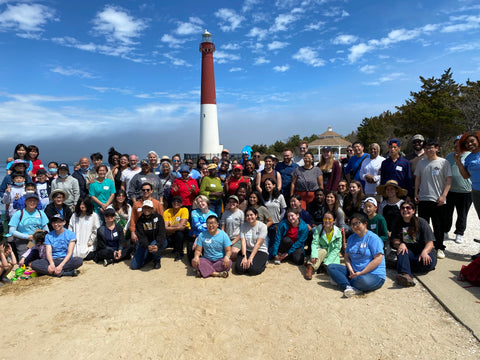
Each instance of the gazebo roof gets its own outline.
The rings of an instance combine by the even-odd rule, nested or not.
[[[331,127],[330,128],[329,126],[327,131],[319,135],[317,139],[313,141],[308,144],[309,147],[326,146],[342,146],[346,147],[350,145],[351,145],[351,143],[343,138],[341,135],[333,131]]]

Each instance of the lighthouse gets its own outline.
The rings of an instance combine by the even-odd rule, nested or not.
[[[200,154],[205,156],[209,159],[220,154],[222,147],[219,143],[219,137],[216,98],[214,71],[213,53],[215,52],[215,46],[212,40],[212,35],[206,29],[202,36],[202,42],[200,45],[199,50],[202,54],[201,87],[200,131]]]

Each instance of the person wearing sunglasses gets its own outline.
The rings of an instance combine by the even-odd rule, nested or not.
[[[384,245],[381,239],[367,228],[368,220],[364,214],[356,213],[352,216],[350,225],[354,233],[348,239],[345,251],[345,265],[342,265],[333,263],[327,266],[327,271],[331,278],[332,282],[339,286],[343,291],[345,297],[349,298],[355,295],[359,295],[367,291],[372,291],[382,287],[385,281],[386,275],[385,263],[383,247]]]
[[[413,272],[425,273],[434,269],[437,261],[435,248],[434,245],[435,237],[427,221],[420,217],[415,216],[415,209],[414,204],[410,201],[405,201],[400,208],[401,216],[393,227],[391,237],[391,246],[397,250],[397,274],[396,279],[398,284],[402,286],[414,286]]]
[[[298,155],[293,158],[293,162],[299,166],[303,166],[304,164],[304,155],[307,153],[308,149],[308,144],[306,141],[302,141],[299,143],[298,150]]]

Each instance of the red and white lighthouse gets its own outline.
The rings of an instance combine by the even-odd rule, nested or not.
[[[200,143],[200,154],[210,158],[221,153],[222,147],[219,143],[219,137],[217,113],[216,97],[214,71],[213,53],[215,52],[215,46],[212,40],[212,35],[206,29],[202,36],[202,42],[200,45],[199,50],[202,54],[201,96]]]

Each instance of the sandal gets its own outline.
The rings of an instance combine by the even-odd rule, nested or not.
[[[398,274],[396,277],[397,283],[402,286],[407,287],[415,286],[415,283],[411,277],[407,274]]]
[[[217,277],[226,278],[229,276],[229,272],[227,271],[221,271],[223,272],[219,272],[217,276]]]

